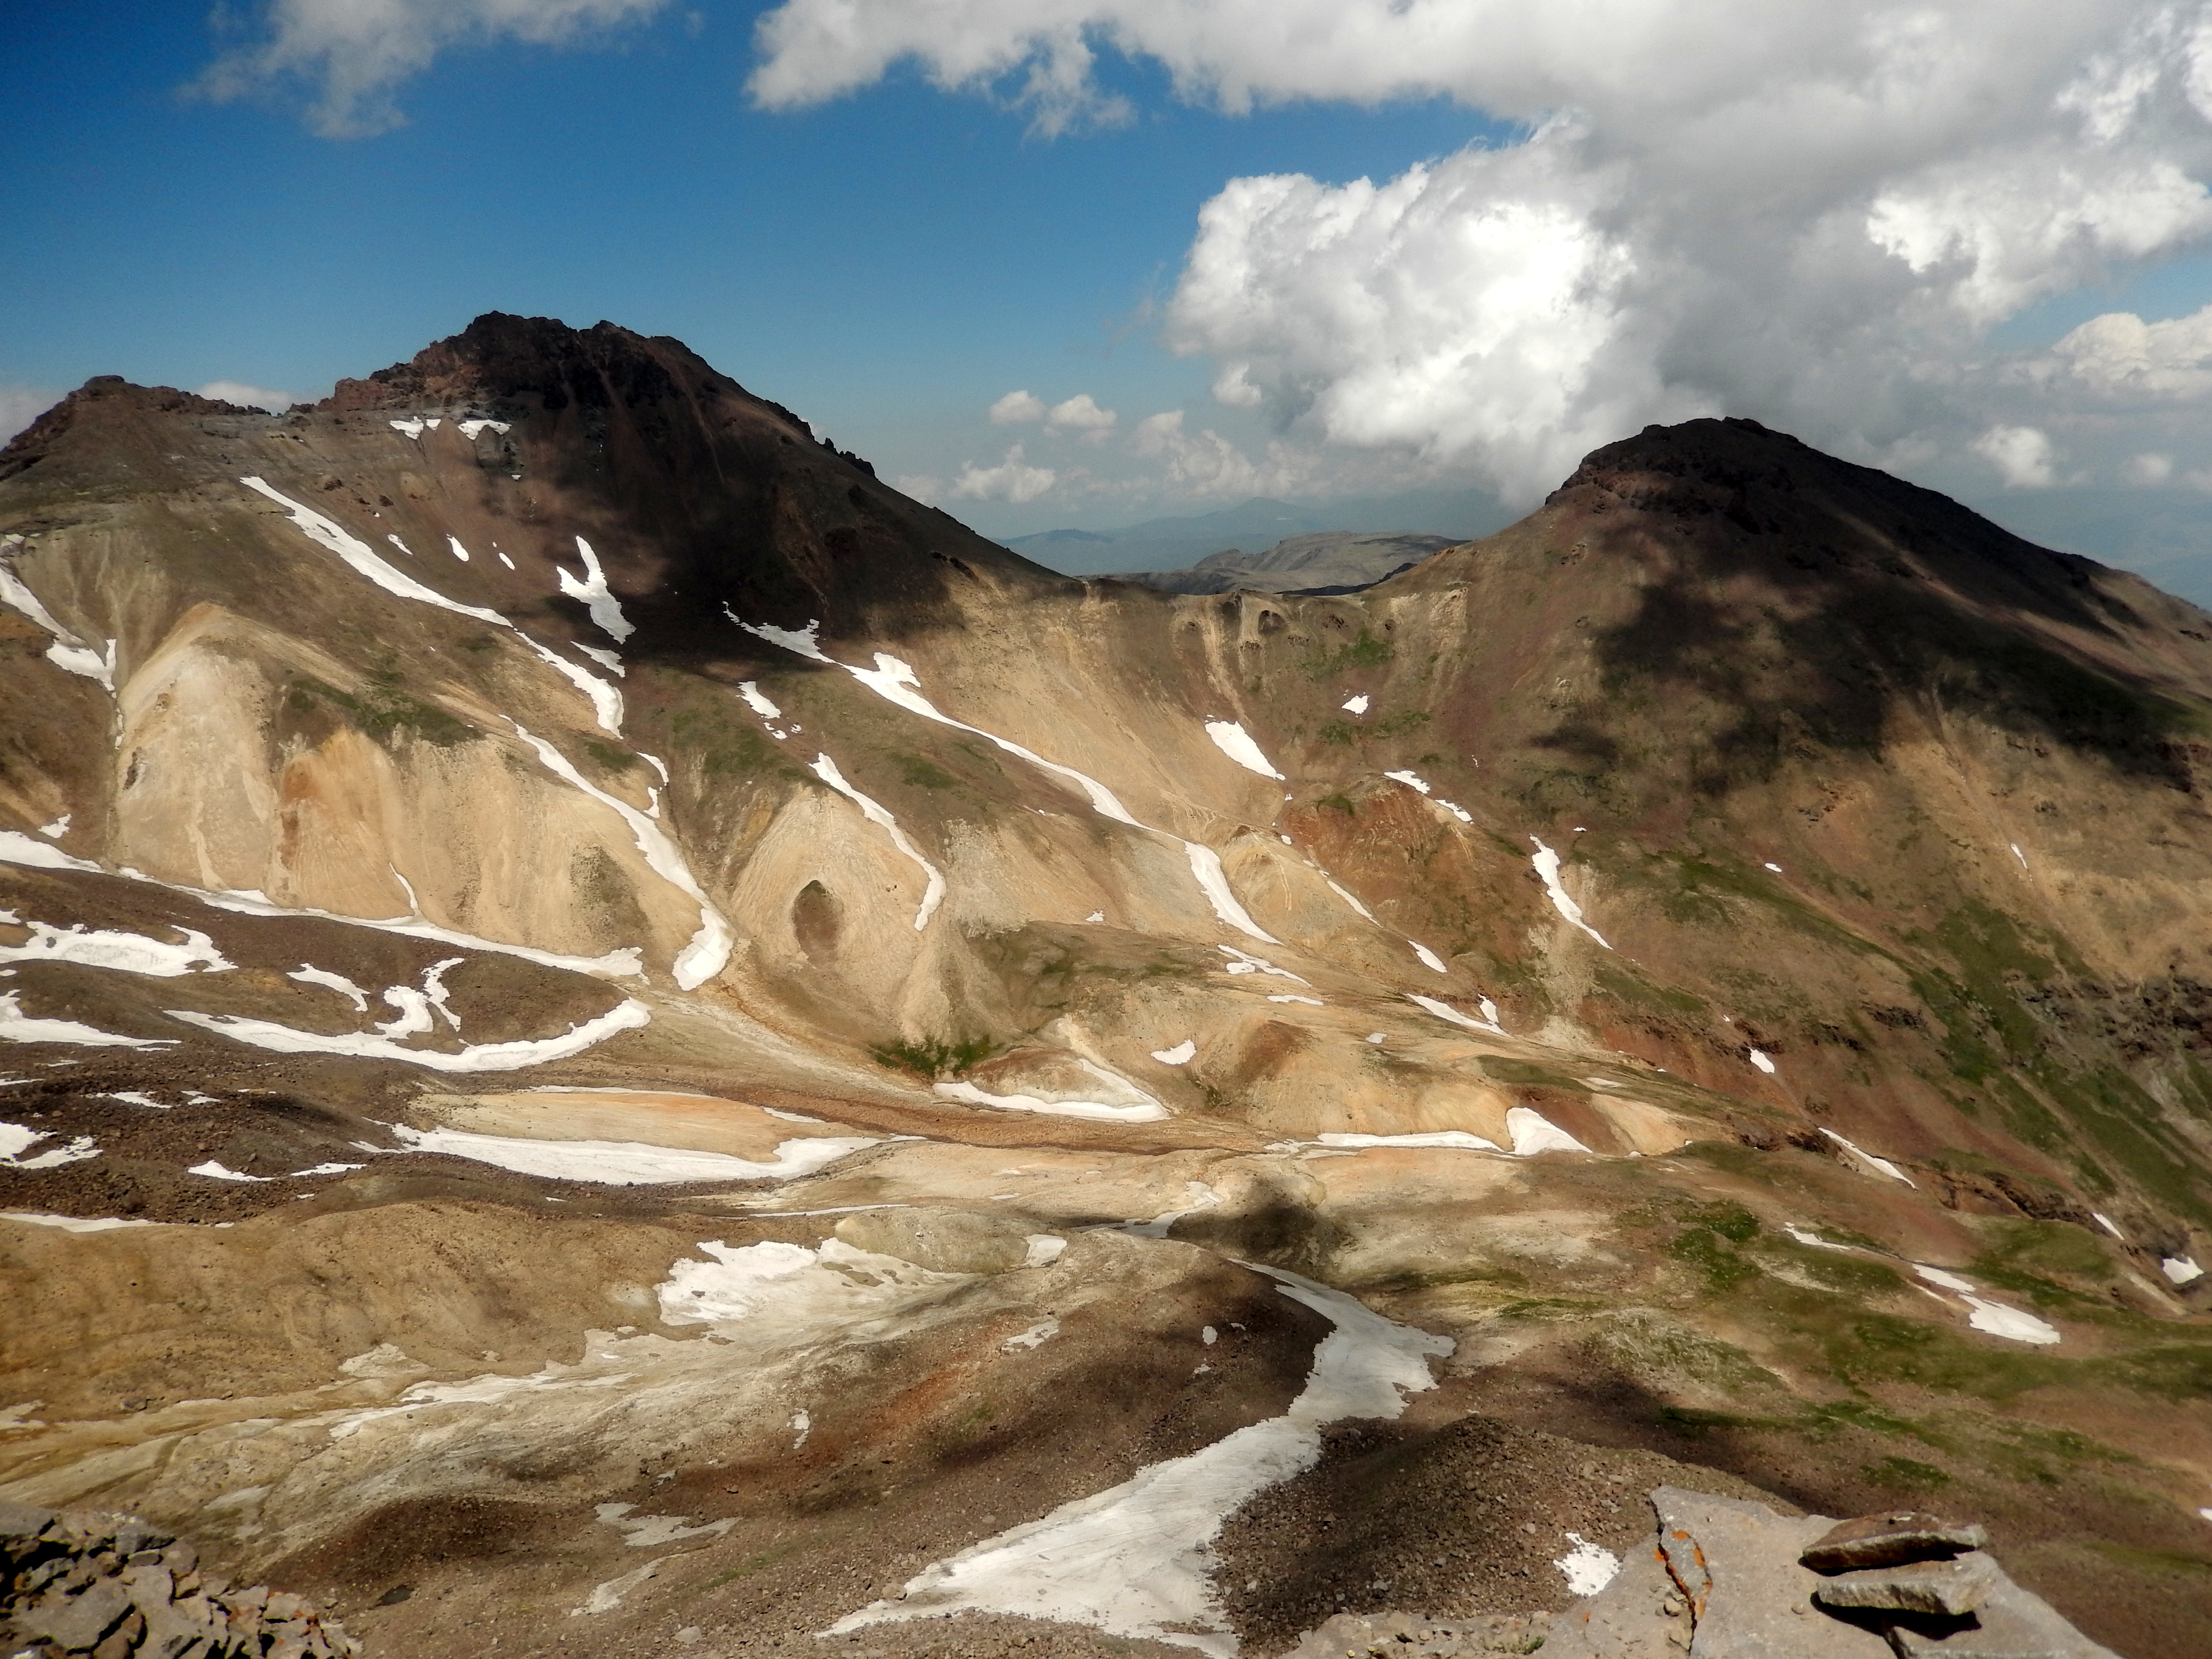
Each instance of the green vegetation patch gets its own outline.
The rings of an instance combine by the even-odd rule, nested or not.
[[[1379,667],[1391,661],[1395,651],[1389,642],[1378,637],[1364,624],[1357,638],[1330,649],[1310,653],[1303,665],[1309,678],[1317,682],[1352,670]]]
[[[949,1042],[936,1038],[910,1041],[901,1039],[871,1048],[872,1057],[886,1068],[907,1072],[927,1081],[959,1074],[989,1056],[995,1045],[987,1037],[974,1037]]]
[[[358,698],[313,678],[303,676],[291,682],[287,696],[287,709],[298,715],[311,716],[319,713],[347,720],[384,747],[392,748],[408,739],[420,740],[444,749],[478,738],[482,732],[437,707],[414,698],[398,688],[397,674],[387,672],[372,677],[371,684]]]

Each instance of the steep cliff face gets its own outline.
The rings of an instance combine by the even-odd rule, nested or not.
[[[487,1540],[576,1535],[577,1597],[620,1623],[622,1536],[575,1517],[667,1474],[714,1541],[811,1525],[890,1441],[932,1447],[927,1472],[864,1489],[948,1552],[1009,1515],[933,1504],[996,1457],[981,1398],[1032,1437],[1011,1462],[1056,1504],[1285,1407],[1331,1308],[1318,1289],[1227,1383],[1164,1329],[1119,1330],[1116,1298],[1148,1297],[1217,1335],[1281,1297],[1207,1250],[1317,1279],[1458,1346],[1428,1430],[1475,1407],[1583,1440],[1705,1461],[1838,1514],[1936,1483],[2023,1528],[2050,1583],[2087,1559],[2082,1523],[2046,1513],[2039,1482],[2075,1480],[2125,1548],[2081,1578],[2076,1605],[2152,1654],[2203,1597],[2142,1564],[2183,1552],[2212,1462],[2199,1260],[2212,1262],[2210,617],[2128,575],[2025,544],[1944,499],[1735,420],[1654,429],[1595,453],[1536,514],[1355,594],[1180,596],[1053,576],[898,493],[671,340],[501,316],[283,416],[98,380],[0,452],[0,1180],[23,1285],[82,1267],[0,1341],[0,1397],[65,1401],[70,1419],[4,1447],[0,1495],[211,1516],[239,1564],[329,1563],[441,1504],[488,1504]],[[726,1401],[684,1298],[722,1268],[677,1255],[708,1236],[808,1304],[748,1280],[702,1291],[758,1374]],[[126,1421],[82,1338],[110,1302],[131,1309],[131,1395],[240,1408]],[[1023,1369],[1055,1322],[1054,1387],[1115,1389],[1128,1411],[1078,1436]],[[842,1531],[837,1573],[781,1589],[827,1621],[892,1559]],[[298,1306],[241,1349],[210,1341],[208,1310],[265,1280]],[[386,1403],[477,1411],[498,1449],[460,1465]],[[1188,1630],[1276,1631],[1298,1601],[1205,1601]],[[429,1319],[405,1290],[433,1268],[499,1286]],[[1176,1632],[1076,1598],[1054,1614],[1138,1640]],[[910,1209],[940,1219],[843,1242],[840,1218]],[[1023,1241],[1123,1222],[1053,1268]],[[534,1285],[512,1265],[536,1249],[579,1254]],[[327,1440],[330,1480],[271,1473]],[[374,1415],[331,1427],[325,1382]],[[70,1235],[52,1218],[174,1225]],[[109,1459],[165,1435],[191,1455]],[[455,1642],[390,1614],[413,1651]]]

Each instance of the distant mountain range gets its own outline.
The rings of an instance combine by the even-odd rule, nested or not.
[[[1506,526],[1516,517],[1488,492],[1476,489],[1432,489],[1299,504],[1261,496],[1206,514],[1159,518],[1108,532],[1057,529],[1003,540],[1001,544],[1064,574],[1084,575],[1180,570],[1216,553],[1234,550],[1257,554],[1290,538],[1326,532],[1426,533],[1443,537],[1446,544],[1477,538]]]
[[[1164,592],[1191,594],[1226,592],[1242,588],[1270,592],[1338,594],[1358,591],[1405,570],[1457,542],[1457,538],[1441,535],[1396,532],[1321,532],[1288,538],[1258,555],[1231,549],[1210,555],[1187,568],[1130,574],[1127,579]]]

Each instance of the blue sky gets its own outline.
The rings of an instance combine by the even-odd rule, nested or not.
[[[1016,386],[1056,402],[1083,391],[1133,417],[1205,398],[1209,369],[1162,348],[1152,312],[1172,284],[1200,204],[1236,173],[1291,169],[1346,178],[1456,149],[1495,125],[1441,98],[1225,117],[1162,96],[1161,76],[1118,66],[1147,112],[1114,132],[1045,138],[1020,112],[927,88],[913,73],[814,109],[768,113],[745,98],[756,6],[662,15],[601,46],[494,45],[445,57],[401,94],[407,125],[377,136],[333,140],[313,133],[283,89],[219,104],[188,94],[222,39],[191,7],[141,5],[96,37],[64,8],[22,15],[15,27],[20,106],[0,179],[0,217],[37,256],[0,267],[0,385],[58,393],[98,373],[193,388],[220,379],[317,397],[496,309],[677,336],[750,388],[794,407],[840,442],[909,475],[995,458],[1007,440],[984,412]]]
[[[15,97],[0,201],[14,255],[0,270],[0,410],[17,418],[94,373],[194,387],[224,380],[315,397],[496,308],[671,334],[988,532],[1115,524],[1266,493],[1304,499],[1480,485],[1525,505],[1595,445],[1655,419],[1744,412],[1997,507],[2094,491],[2109,543],[2117,495],[2172,531],[2212,500],[2212,27],[2187,9],[2027,0],[2008,25],[1962,0],[1909,9],[1949,31],[1946,75],[1882,55],[1888,3],[1846,11],[1803,0],[1559,0],[1541,29],[1492,0],[787,0],[775,7],[605,0],[240,0],[216,18],[193,6],[23,9],[10,21]],[[350,74],[391,98],[404,125],[338,137],[318,130],[317,97]],[[191,90],[212,63],[273,42],[294,51],[295,73],[244,78],[222,100]],[[1018,389],[1048,406],[1087,394],[1111,427],[989,417]]]

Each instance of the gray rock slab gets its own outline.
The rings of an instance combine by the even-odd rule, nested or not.
[[[1830,1617],[1815,1608],[1811,1594],[1822,1579],[1799,1564],[1801,1552],[1835,1525],[1831,1516],[1784,1517],[1764,1504],[1662,1486],[1650,1495],[1660,1522],[1659,1543],[1672,1576],[1690,1601],[1695,1620],[1691,1659],[1887,1659],[1890,1645],[1879,1635]]]
[[[1948,1616],[1966,1615],[1978,1607],[2002,1574],[1993,1559],[1978,1552],[1947,1560],[1911,1562],[1844,1573],[1825,1578],[1814,1590],[1814,1600],[1824,1607],[1888,1611]]]
[[[131,1611],[131,1601],[119,1583],[112,1577],[99,1577],[72,1595],[49,1595],[30,1610],[15,1614],[17,1623],[26,1632],[41,1635],[58,1646],[72,1652],[88,1651]]]
[[[2118,1659],[2118,1656],[2084,1636],[2041,1598],[2015,1583],[1993,1561],[1994,1580],[1972,1616],[1973,1626],[1946,1634],[1925,1633],[1900,1625],[1891,1629],[1890,1642],[1900,1659]]]
[[[1677,1659],[1690,1644],[1692,1625],[1688,1607],[1671,1576],[1656,1535],[1627,1551],[1620,1570],[1602,1591],[1553,1615],[1550,1635],[1542,1650],[1544,1659]],[[1679,1610],[1671,1614],[1665,1610],[1670,1604]]]
[[[1899,1511],[1857,1517],[1840,1522],[1804,1551],[1801,1564],[1818,1572],[1831,1573],[1947,1558],[1983,1547],[1987,1541],[1986,1531],[1978,1525],[1949,1522],[1923,1512]]]

